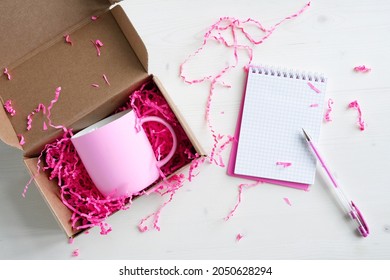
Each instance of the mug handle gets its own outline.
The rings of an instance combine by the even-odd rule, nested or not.
[[[164,166],[173,156],[175,153],[177,146],[177,138],[175,133],[171,125],[169,124],[164,120],[156,116],[148,116],[140,119],[140,125],[141,125],[147,122],[157,122],[162,124],[167,127],[171,134],[173,139],[171,151],[168,154],[164,159],[157,161],[157,166],[160,167]]]

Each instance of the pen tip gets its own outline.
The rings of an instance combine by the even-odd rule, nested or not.
[[[312,139],[310,137],[304,129],[303,127],[302,130],[307,141],[310,141]]]

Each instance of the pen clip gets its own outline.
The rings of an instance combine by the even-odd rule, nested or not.
[[[358,221],[359,225],[358,229],[360,233],[363,237],[367,237],[369,233],[369,229],[367,224],[362,214],[358,208],[354,203],[355,202],[351,201],[352,210],[354,210],[350,213],[352,213],[352,217]],[[357,213],[357,217],[356,215]]]

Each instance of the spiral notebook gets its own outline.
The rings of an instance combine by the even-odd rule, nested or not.
[[[322,75],[283,70],[271,67],[251,66],[248,70],[247,80],[237,124],[235,136],[237,140],[233,145],[228,167],[228,174],[234,176],[257,180],[302,189],[307,189],[309,185],[313,183],[315,178],[316,161],[307,145],[302,133],[302,128],[309,132],[314,141],[318,142],[323,115],[326,80]]]

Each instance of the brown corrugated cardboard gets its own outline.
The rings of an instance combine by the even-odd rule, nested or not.
[[[48,28],[48,33],[42,34],[32,32],[28,37],[33,41],[34,48],[16,48],[14,53],[7,48],[7,54],[2,61],[8,62],[13,78],[10,82],[4,76],[0,77],[0,98],[2,102],[10,98],[17,113],[14,117],[10,117],[0,107],[0,138],[10,145],[20,148],[16,134],[23,134],[27,142],[23,147],[26,166],[35,177],[38,188],[68,237],[73,236],[77,233],[68,222],[72,212],[60,201],[57,183],[49,180],[45,172],[37,173],[37,156],[45,145],[59,136],[62,132],[53,128],[44,131],[42,127],[43,118],[41,113],[34,115],[32,129],[26,132],[26,117],[40,102],[48,106],[54,97],[55,89],[60,85],[62,89],[60,98],[52,109],[52,123],[70,127],[77,131],[109,115],[128,98],[128,94],[148,79],[153,79],[179,120],[198,153],[204,154],[201,148],[184,122],[177,109],[157,78],[147,73],[148,61],[147,51],[141,39],[120,6],[107,10],[110,1],[96,0],[76,1],[55,0],[43,2],[47,5],[40,15],[44,26]],[[10,0],[0,4],[0,15],[4,11],[15,12],[11,9],[18,6],[19,0],[13,6]],[[92,42],[98,39],[104,43],[99,58]],[[73,47],[65,43],[63,38],[64,30],[72,37]],[[63,9],[67,16],[61,19],[51,19],[58,14],[57,9]],[[109,76],[111,87],[104,82],[102,74]],[[91,14],[99,14],[99,18],[96,22],[90,20]],[[30,8],[34,10],[43,8],[38,5]],[[99,88],[92,87],[93,82],[99,84]],[[39,21],[28,20],[39,26]],[[18,27],[13,27],[9,30],[18,31]],[[86,3],[92,4],[88,8]],[[19,31],[27,33],[26,30]],[[52,21],[54,26],[50,26]]]
[[[106,0],[65,0],[42,0],[36,1],[14,0],[2,0],[0,3],[0,27],[1,31],[0,50],[0,67],[14,67],[23,60],[37,52],[42,47],[56,37],[60,37],[74,29],[77,24],[89,18],[90,16],[102,13],[110,7],[110,1]]]

